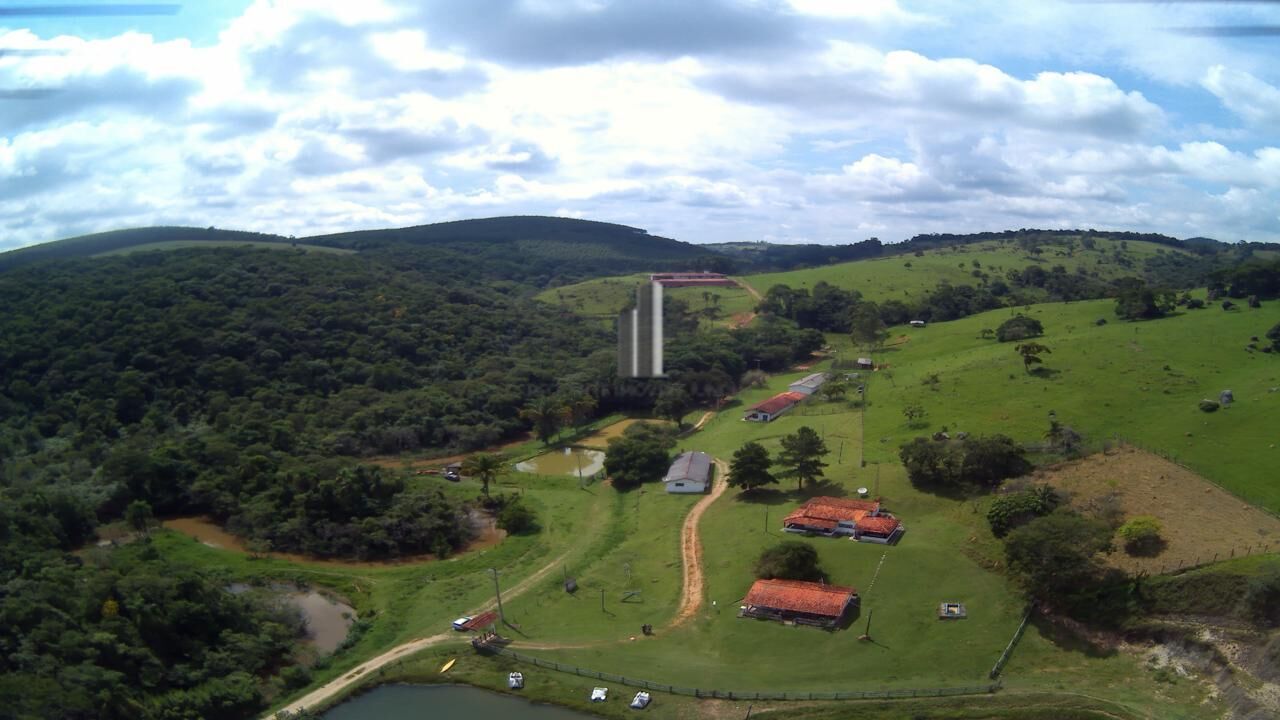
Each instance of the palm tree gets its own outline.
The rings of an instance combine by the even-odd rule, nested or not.
[[[485,496],[489,496],[489,486],[505,465],[505,458],[498,454],[478,453],[472,455],[465,459],[462,465],[462,474],[466,476],[480,479],[482,483],[482,490]]]
[[[550,396],[544,396],[537,399],[520,411],[520,418],[533,422],[538,437],[544,444],[548,444],[550,440],[561,426],[565,416],[565,409],[562,402]]]

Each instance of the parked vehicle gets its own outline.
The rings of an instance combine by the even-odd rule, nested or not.
[[[633,709],[643,709],[647,707],[651,700],[651,697],[649,693],[645,691],[639,691],[629,705]]]
[[[522,672],[515,671],[510,673],[508,679],[508,687],[511,689],[522,689],[524,686],[524,680]]]
[[[606,702],[608,689],[604,687],[594,687],[591,693],[590,700],[593,702]]]
[[[465,616],[455,619],[452,623],[453,629],[457,631],[465,631],[465,625],[473,619],[472,616]]]

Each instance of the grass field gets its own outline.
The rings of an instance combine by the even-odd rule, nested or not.
[[[1280,460],[1280,427],[1274,421],[1280,408],[1280,356],[1246,351],[1245,345],[1280,321],[1280,304],[1270,302],[1260,309],[1226,312],[1213,308],[1142,323],[1118,322],[1110,300],[1032,306],[1029,314],[1043,322],[1046,335],[1038,340],[1053,351],[1044,357],[1044,374],[1027,374],[1012,344],[980,339],[981,329],[992,328],[1015,313],[1008,308],[918,330],[895,328],[892,335],[910,338],[875,357],[888,368],[871,376],[867,422],[868,457],[875,461],[893,462],[901,442],[942,428],[980,434],[1003,433],[1023,442],[1039,441],[1048,427],[1050,411],[1096,446],[1118,436],[1158,450],[1254,504],[1280,512],[1280,486],[1272,469]],[[1196,406],[1202,398],[1215,398],[1229,388],[1237,400],[1229,409],[1203,413]],[[910,428],[901,410],[914,402],[927,410],[926,428]],[[845,355],[853,352],[846,339],[835,338]],[[1109,319],[1105,326],[1093,324],[1099,318]],[[925,384],[935,374],[938,382]]]
[[[336,254],[354,254],[354,250],[313,245],[252,241],[175,240],[162,242],[146,243],[95,254],[90,257],[102,257],[126,255],[141,252],[174,250],[196,248],[242,248],[246,247]]]
[[[544,291],[536,296],[537,300],[559,305],[579,315],[604,319],[611,321],[621,309],[634,299],[637,285],[647,281],[647,273],[625,276],[595,279]],[[715,318],[706,320],[708,325],[727,325],[733,316],[751,311],[756,303],[745,290],[735,287],[716,287],[710,288],[684,287],[664,289],[666,297],[683,299],[695,313],[710,307],[719,309]],[[718,302],[709,302],[709,296],[704,299],[703,292],[720,296]]]
[[[775,284],[785,284],[793,288],[811,288],[821,280],[838,287],[859,291],[866,298],[878,301],[892,299],[907,301],[917,300],[944,281],[956,285],[977,285],[979,280],[972,275],[977,270],[1002,278],[1008,270],[1021,270],[1030,265],[1039,265],[1047,271],[1055,265],[1063,265],[1070,274],[1082,269],[1104,280],[1138,274],[1143,260],[1162,252],[1179,253],[1183,251],[1144,242],[1129,242],[1123,251],[1117,241],[1098,239],[1094,250],[1077,249],[1069,256],[1059,247],[1046,245],[1039,256],[1030,255],[1015,245],[993,241],[924,252],[923,256],[903,255],[844,263],[786,272],[751,275],[745,278],[762,294]],[[1133,262],[1134,268],[1125,268],[1114,260],[1116,250]]]

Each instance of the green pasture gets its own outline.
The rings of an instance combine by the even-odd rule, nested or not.
[[[1280,461],[1280,390],[1280,355],[1246,351],[1251,336],[1261,337],[1280,320],[1280,303],[1225,312],[1215,306],[1148,322],[1122,322],[1115,317],[1113,301],[1102,300],[1075,303],[1035,305],[1029,311],[1004,309],[922,329],[894,328],[891,336],[910,338],[875,355],[876,362],[888,367],[871,374],[866,425],[868,458],[877,462],[894,462],[898,447],[910,438],[942,429],[980,434],[1003,433],[1023,442],[1040,441],[1049,424],[1049,413],[1077,430],[1095,447],[1118,436],[1166,454],[1250,502],[1275,511],[1280,510],[1280,483],[1274,469]],[[980,339],[982,329],[993,328],[1017,312],[1026,312],[1043,323],[1046,336],[1036,339],[1051,349],[1040,373],[1026,374],[1014,344]],[[1200,399],[1215,399],[1229,388],[1237,401],[1229,408],[1208,414],[1197,409]],[[910,428],[901,411],[908,404],[920,404],[928,414],[922,427]],[[854,354],[846,338],[836,338],[842,353]],[[937,383],[925,384],[935,374]]]
[[[631,275],[594,279],[543,291],[536,296],[537,300],[561,306],[579,315],[611,319],[625,306],[634,300],[636,289],[639,284],[647,281],[648,274],[641,273]],[[664,289],[665,296],[684,300],[695,313],[710,307],[718,309],[715,320],[708,320],[708,324],[725,325],[733,315],[754,310],[755,300],[744,290],[737,287],[683,287]],[[720,296],[718,302],[712,301],[711,294]]]
[[[1047,271],[1056,265],[1062,265],[1071,274],[1081,269],[1107,279],[1140,274],[1142,261],[1161,252],[1179,253],[1183,251],[1144,242],[1129,242],[1121,253],[1135,264],[1129,269],[1115,262],[1113,253],[1121,248],[1118,241],[1096,239],[1096,248],[1088,251],[1078,245],[1069,255],[1064,247],[1046,244],[1039,256],[1026,253],[1015,244],[1004,244],[994,241],[927,251],[919,257],[910,254],[850,262],[792,271],[751,275],[745,279],[762,294],[778,283],[794,288],[811,288],[822,280],[837,287],[859,291],[865,298],[878,301],[896,299],[908,302],[918,300],[943,281],[958,285],[976,285],[980,281],[973,274],[980,271],[1002,279],[1009,270],[1021,270],[1030,265],[1039,265]]]
[[[338,254],[354,254],[355,250],[314,245],[256,241],[175,240],[141,244],[95,254],[90,257],[104,257],[126,255],[142,252],[175,250],[195,248],[240,248],[249,247],[261,249],[286,250]]]

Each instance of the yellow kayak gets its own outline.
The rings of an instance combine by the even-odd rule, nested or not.
[[[441,674],[445,673],[451,669],[454,665],[456,663],[456,659],[452,659],[445,663],[442,667],[440,671]]]

